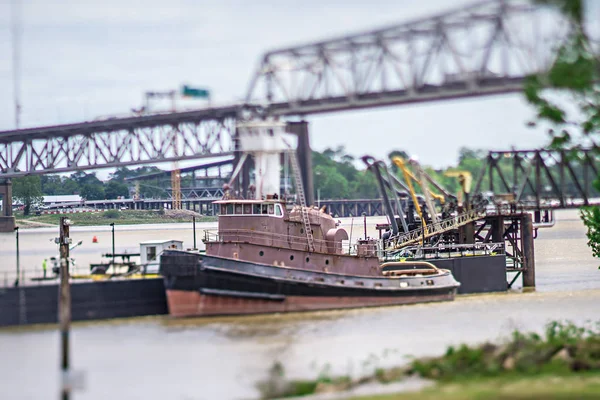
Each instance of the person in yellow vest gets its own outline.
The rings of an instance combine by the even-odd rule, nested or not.
[[[43,273],[43,277],[46,278],[47,266],[47,261],[45,258],[42,263]]]

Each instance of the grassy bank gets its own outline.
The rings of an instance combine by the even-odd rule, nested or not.
[[[521,399],[546,398],[551,399],[574,398],[600,398],[600,322],[592,327],[579,327],[569,323],[552,322],[546,326],[544,334],[515,332],[503,342],[497,344],[485,343],[473,346],[465,344],[455,347],[449,347],[444,355],[438,357],[415,359],[406,366],[386,369],[377,369],[372,375],[354,379],[348,376],[332,377],[322,373],[316,380],[285,380],[283,367],[276,363],[270,371],[269,378],[258,385],[264,399],[305,395],[327,392],[342,392],[352,390],[366,384],[385,384],[401,382],[408,377],[417,377],[438,382],[436,386],[417,393],[366,397],[360,399],[489,399]]]
[[[509,376],[498,378],[483,378],[471,380],[466,380],[453,383],[442,383],[419,392],[360,397],[351,398],[354,400],[478,400],[482,399],[491,400],[537,400],[598,399],[600,395],[600,373],[585,373],[583,374],[573,374],[562,376],[549,375],[537,376]]]
[[[191,222],[193,216],[196,216],[196,222],[207,222],[216,221],[216,217],[207,217],[191,211],[185,210],[111,210],[106,211],[83,213],[32,215],[25,217],[21,214],[15,214],[17,225],[24,227],[33,227],[47,225],[58,225],[62,216],[68,216],[75,226],[82,226],[105,225],[112,223],[116,225],[143,224],[166,223]]]

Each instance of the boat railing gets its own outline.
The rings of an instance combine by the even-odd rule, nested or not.
[[[237,242],[271,246],[299,250],[308,251],[308,242],[306,237],[278,234],[270,232],[264,232],[252,230],[234,229],[229,229],[225,230],[205,230],[203,243],[219,242]],[[313,239],[315,251],[336,254],[355,255],[359,253],[359,249],[357,244],[343,246],[342,243],[338,243],[336,248],[335,243],[321,239]],[[377,246],[373,246],[373,254],[375,255],[377,251]],[[365,244],[362,249],[364,252]]]

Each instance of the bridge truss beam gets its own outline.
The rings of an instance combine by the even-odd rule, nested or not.
[[[263,57],[248,89],[246,102],[268,101],[268,113],[278,115],[309,114],[344,110],[521,91],[524,78],[529,75],[546,71],[554,60],[556,48],[568,37],[571,27],[567,20],[553,9],[538,5],[534,6],[524,0],[510,1],[502,0],[485,2],[436,16],[372,31],[304,45],[267,52]]]
[[[577,208],[583,205],[600,205],[600,194],[593,186],[593,181],[599,176],[600,166],[600,148],[590,148],[589,149],[553,150],[493,151],[489,152],[475,185],[473,192],[478,193],[488,191],[498,194],[504,193],[510,196],[503,201],[517,206],[521,209],[544,209]]]
[[[0,132],[0,177],[5,178],[16,177],[25,175],[67,172],[112,167],[116,167],[229,155],[234,151],[235,122],[240,108],[236,106],[223,108],[180,113],[154,115],[39,128]]]

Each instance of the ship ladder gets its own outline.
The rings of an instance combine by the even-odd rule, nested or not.
[[[314,253],[314,239],[311,227],[307,209],[305,194],[303,185],[302,181],[302,177],[295,151],[289,151],[291,164],[293,172],[296,185],[296,190],[299,200],[302,220],[305,234],[307,239],[309,251]]]

